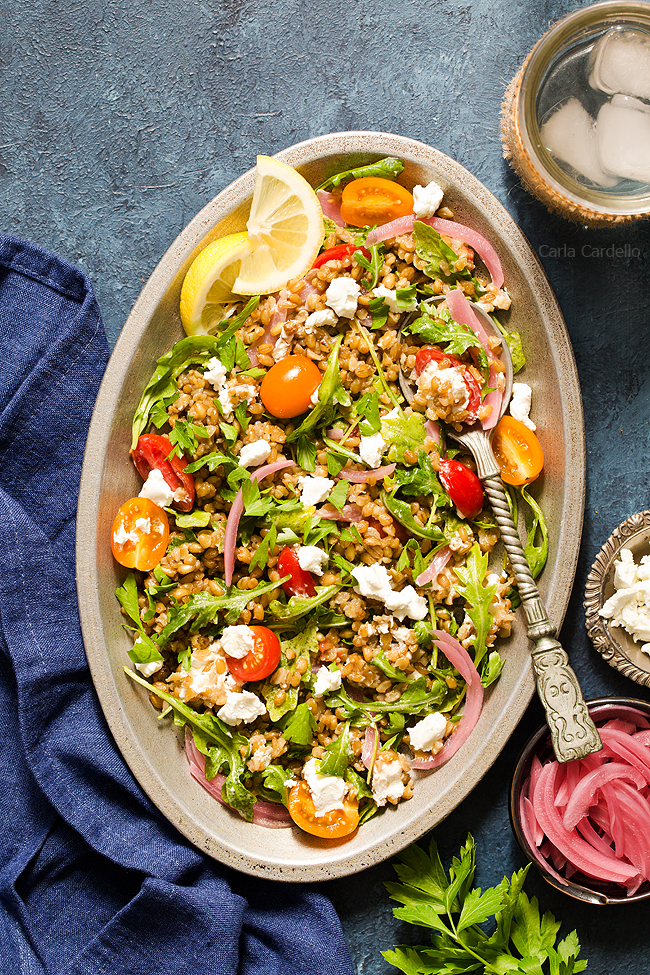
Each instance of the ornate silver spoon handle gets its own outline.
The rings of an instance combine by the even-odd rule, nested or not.
[[[555,754],[560,763],[581,758],[602,748],[600,737],[586,707],[576,675],[568,662],[568,656],[556,638],[556,629],[550,621],[524,554],[520,538],[512,517],[506,494],[489,440],[478,432],[473,446],[478,475],[490,500],[503,542],[512,565],[528,624],[528,635],[534,645],[531,652],[538,694],[546,713]]]

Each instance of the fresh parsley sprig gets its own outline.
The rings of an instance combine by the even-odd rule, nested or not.
[[[408,848],[394,867],[401,883],[386,883],[390,897],[404,906],[392,909],[396,918],[431,930],[431,946],[397,946],[381,954],[391,965],[408,975],[460,975],[471,972],[480,972],[487,975],[571,975],[584,971],[588,962],[577,959],[581,947],[575,930],[555,946],[560,925],[549,911],[541,916],[536,898],[529,899],[522,889],[529,866],[506,878],[497,886],[483,891],[472,887],[475,873],[475,842],[470,834],[458,857],[453,858],[447,878],[435,842],[431,841],[428,855],[417,844]],[[489,934],[480,926],[492,917],[495,923],[494,933]]]

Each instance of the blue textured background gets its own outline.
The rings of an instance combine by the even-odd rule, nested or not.
[[[584,401],[588,459],[587,503],[579,569],[562,637],[587,697],[616,693],[648,698],[648,692],[612,671],[592,649],[585,632],[582,601],[587,572],[603,540],[627,515],[647,507],[649,386],[648,381],[648,222],[623,230],[587,230],[552,216],[524,191],[500,155],[499,112],[504,89],[531,47],[553,20],[581,4],[556,0],[533,5],[522,0],[402,0],[391,5],[359,0],[228,0],[208,3],[196,0],[68,0],[1,0],[0,5],[0,227],[37,242],[86,269],[94,284],[110,338],[113,342],[145,280],[184,225],[211,198],[253,164],[257,151],[271,154],[311,136],[350,129],[384,130],[419,139],[450,155],[481,179],[519,223],[542,260],[562,307],[576,355]],[[479,844],[479,881],[484,887],[524,864],[507,822],[507,786],[522,741],[541,721],[541,708],[534,702],[517,732],[478,788],[435,833],[444,854],[452,855],[470,829]],[[577,927],[593,975],[647,971],[645,955],[647,904],[605,909],[579,905],[531,874],[526,888],[568,925]],[[427,937],[394,921],[383,883],[394,875],[388,863],[357,876],[323,885],[340,912],[359,975],[385,975],[392,970],[381,958],[380,949]],[[630,244],[629,257],[606,257],[606,247]]]

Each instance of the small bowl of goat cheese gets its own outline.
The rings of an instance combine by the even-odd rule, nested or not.
[[[650,687],[650,511],[643,511],[628,518],[609,536],[598,554],[588,577],[585,593],[585,604],[587,630],[595,648],[610,665],[639,684]]]

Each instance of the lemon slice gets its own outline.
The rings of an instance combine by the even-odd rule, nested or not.
[[[324,234],[322,211],[316,195],[309,183],[293,168],[271,157],[260,154],[257,158],[257,175],[249,219],[247,223],[249,250],[242,258],[238,275],[232,289],[240,295],[269,294],[278,291],[291,280],[304,274],[311,266],[321,246]]]
[[[212,334],[216,332],[226,313],[227,304],[238,300],[233,285],[239,273],[243,259],[251,254],[247,232],[239,232],[216,240],[201,251],[188,270],[181,289],[180,312],[183,326],[187,335]]]

